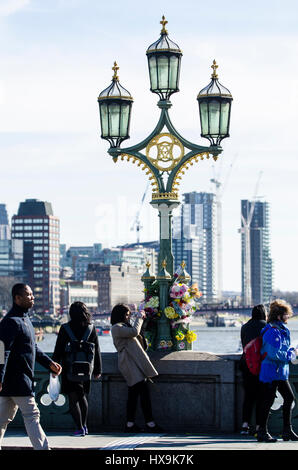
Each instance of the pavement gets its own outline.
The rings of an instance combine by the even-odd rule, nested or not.
[[[58,451],[109,451],[116,455],[120,451],[136,451],[140,452],[165,454],[169,452],[181,454],[181,452],[188,453],[199,451],[254,451],[258,450],[269,451],[298,451],[298,442],[285,442],[279,437],[277,442],[272,444],[257,442],[255,438],[250,436],[242,436],[238,433],[228,434],[211,433],[193,434],[176,434],[172,433],[158,434],[149,434],[143,433],[139,434],[117,433],[92,433],[83,437],[74,437],[69,433],[57,432],[46,432],[50,444],[51,450]],[[24,430],[9,430],[9,427],[2,442],[2,451],[23,451],[32,450],[31,443]]]

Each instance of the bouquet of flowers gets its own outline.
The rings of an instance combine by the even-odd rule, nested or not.
[[[157,320],[161,315],[159,308],[159,286],[156,280],[148,289],[144,288],[144,299],[139,305],[138,310],[144,310],[146,314],[146,318],[144,322],[143,328],[144,332],[147,342],[149,349],[154,341],[154,339],[156,334],[157,324],[156,325]]]
[[[169,305],[164,310],[164,314],[171,322],[173,338],[177,341],[178,349],[187,349],[187,343],[190,344],[198,338],[194,331],[189,330],[189,325],[192,315],[198,308],[197,303],[202,294],[199,292],[197,284],[190,286],[182,282],[179,282],[179,274],[177,271],[174,275],[174,281],[169,292]]]

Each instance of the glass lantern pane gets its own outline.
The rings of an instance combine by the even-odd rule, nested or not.
[[[200,115],[201,123],[201,131],[202,135],[206,135],[209,133],[208,130],[209,126],[208,125],[208,107],[207,102],[203,101],[202,100],[199,104]]]
[[[220,102],[216,100],[213,100],[209,102],[209,131],[210,135],[219,135],[220,112]]]
[[[108,114],[107,105],[103,103],[104,104],[100,104],[99,108],[100,110],[101,124],[102,132],[102,136],[104,137],[108,136]]]
[[[169,84],[169,88],[173,90],[176,90],[178,87],[178,70],[179,60],[177,56],[171,56],[170,59],[170,69]]]
[[[119,133],[120,115],[120,105],[118,104],[112,103],[114,104],[109,104],[109,136],[112,137],[119,137]]]
[[[149,70],[151,86],[151,89],[156,90],[157,88],[157,65],[156,60],[154,56],[150,57],[148,62],[149,64]]]
[[[158,69],[158,89],[163,90],[168,90],[169,86],[169,62],[168,57],[161,55],[157,57]]]
[[[223,135],[227,135],[229,132],[229,128],[228,130],[229,124],[229,114],[230,104],[229,102],[225,102],[221,104],[221,108],[220,127],[220,134]]]
[[[129,114],[130,106],[129,104],[122,104],[121,109],[120,131],[120,136],[122,137],[126,137],[128,134]]]

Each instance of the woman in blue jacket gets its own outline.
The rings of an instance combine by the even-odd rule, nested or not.
[[[277,389],[283,398],[283,430],[282,437],[284,441],[298,441],[298,437],[294,432],[291,425],[291,410],[295,397],[289,381],[289,364],[292,359],[295,359],[298,354],[298,350],[290,346],[290,332],[286,325],[289,319],[293,314],[291,306],[283,300],[277,299],[270,304],[269,313],[267,324],[262,330],[263,342],[261,353],[265,356],[261,364],[261,369],[259,377],[261,384],[261,401],[260,426],[257,437],[259,442],[277,442],[269,433],[267,425],[268,425],[269,412],[276,396]]]

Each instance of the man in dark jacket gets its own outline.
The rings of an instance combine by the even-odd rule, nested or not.
[[[40,413],[35,401],[33,387],[35,360],[58,376],[61,372],[61,366],[53,361],[44,353],[39,349],[36,343],[34,329],[27,313],[30,308],[34,305],[34,297],[31,288],[25,284],[16,284],[12,289],[13,307],[5,316],[0,323],[0,342],[4,347],[4,363],[0,363],[0,446],[8,424],[15,416],[19,407],[22,414],[27,433],[35,450],[49,450],[48,442],[44,432],[40,425]]]
[[[246,364],[244,353],[243,352],[240,362],[240,367],[242,372],[244,392],[244,399],[242,413],[242,427],[241,434],[249,434],[253,433],[250,424],[254,405],[256,405],[256,421],[257,429],[259,424],[260,398],[260,386],[259,377],[250,372]],[[241,341],[243,349],[249,342],[259,336],[260,336],[262,330],[266,324],[266,310],[263,304],[254,306],[252,310],[252,318],[241,327]]]

